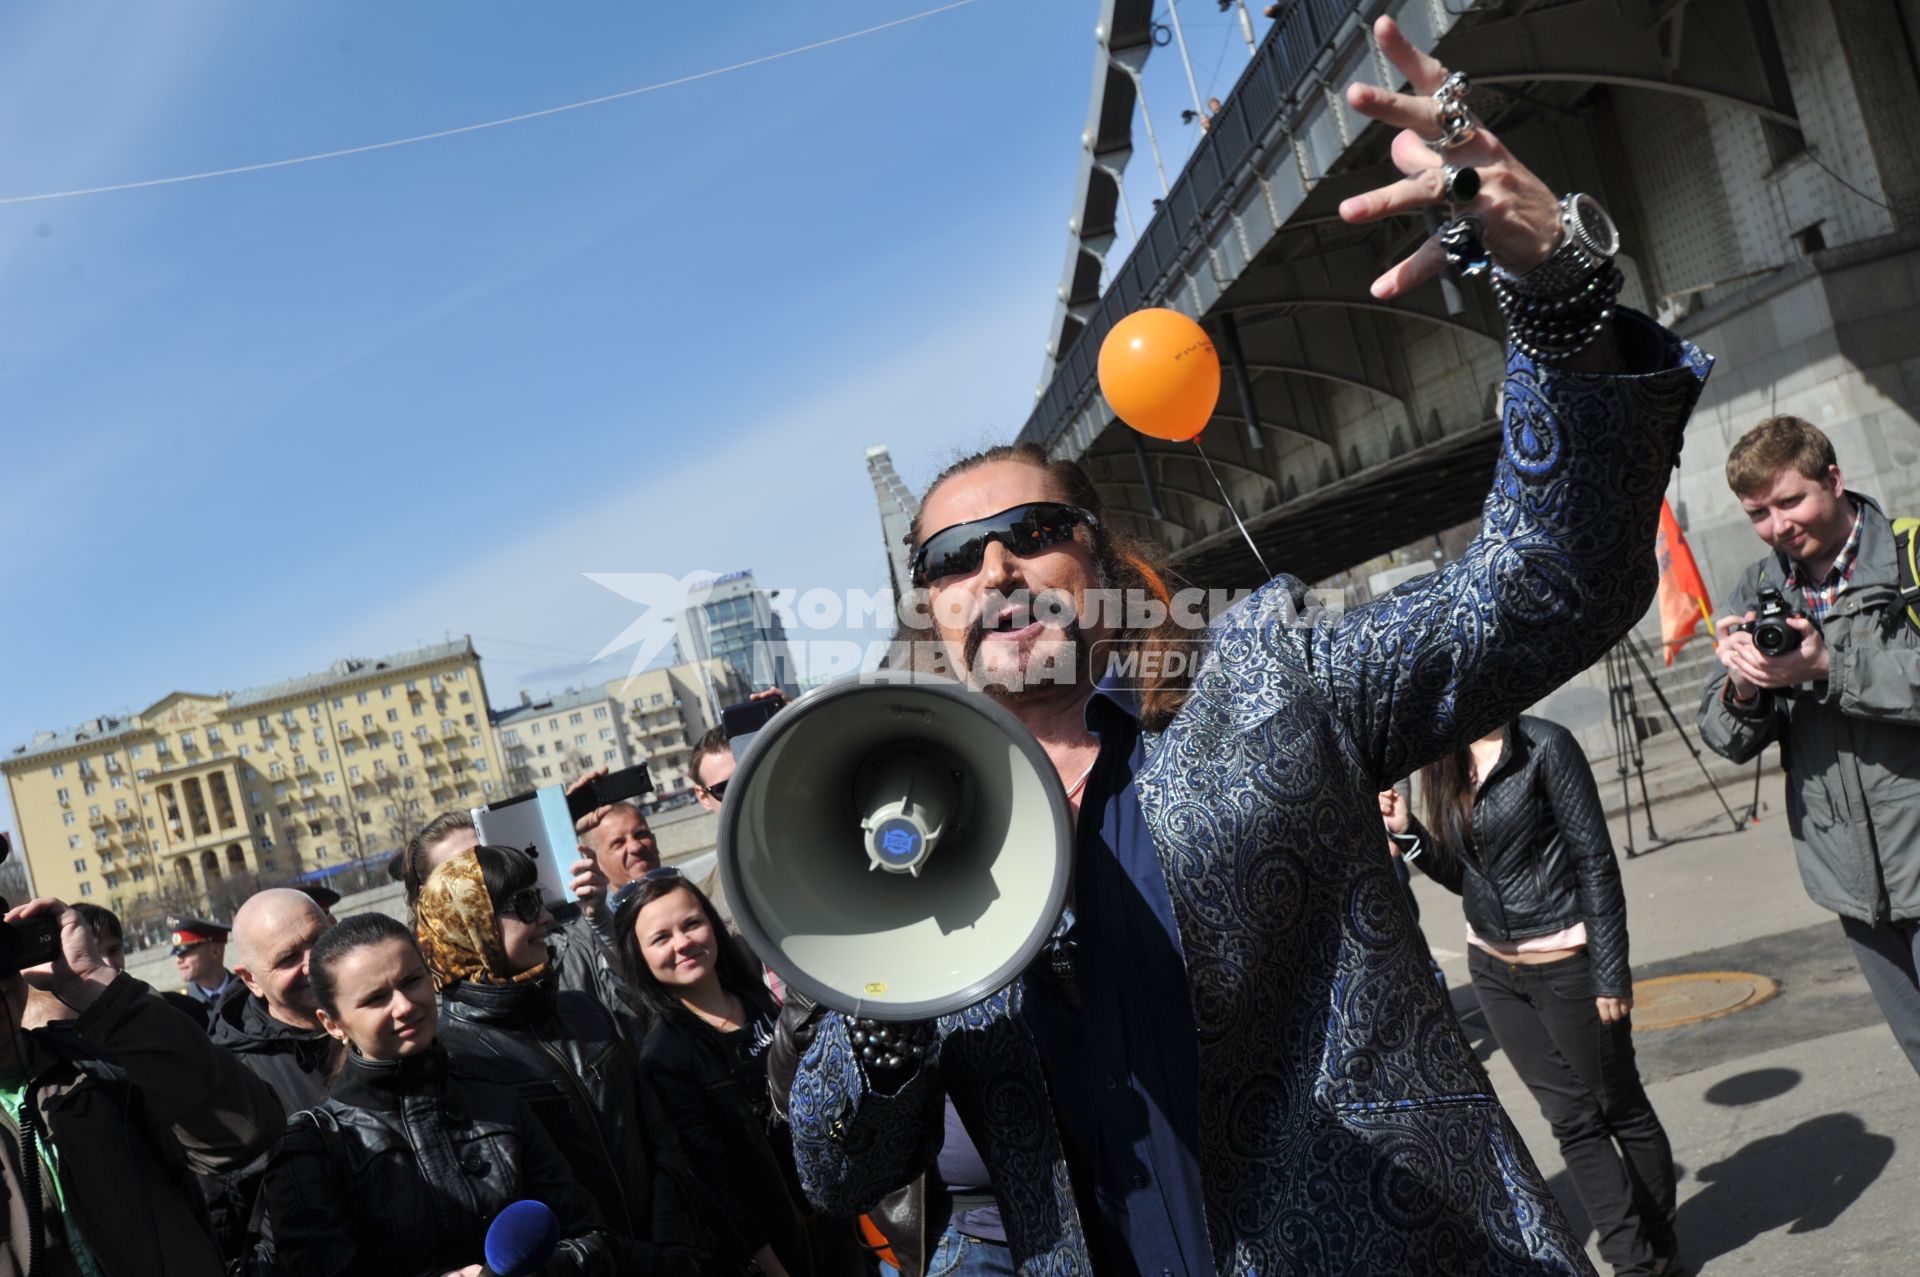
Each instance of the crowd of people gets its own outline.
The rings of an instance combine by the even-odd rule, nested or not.
[[[552,1222],[540,1273],[799,1277],[1320,1273],[1589,1274],[1587,1258],[1461,1034],[1398,874],[1410,863],[1462,897],[1474,991],[1495,1036],[1547,1116],[1616,1275],[1679,1274],[1672,1152],[1633,1063],[1627,909],[1590,771],[1567,732],[1522,712],[1625,635],[1652,598],[1658,504],[1711,360],[1645,317],[1612,309],[1620,283],[1600,213],[1557,199],[1465,110],[1466,84],[1381,19],[1374,36],[1414,92],[1351,86],[1353,108],[1403,130],[1393,152],[1403,179],[1341,205],[1354,223],[1452,202],[1456,219],[1373,284],[1384,301],[1450,267],[1470,279],[1490,265],[1515,338],[1504,397],[1508,433],[1479,540],[1446,569],[1336,617],[1306,615],[1301,583],[1281,576],[1213,620],[1197,671],[1132,685],[1097,676],[1091,651],[1195,637],[1086,612],[1084,626],[1042,620],[1032,601],[1123,589],[1167,600],[1165,555],[1111,527],[1087,471],[1024,445],[964,457],[930,484],[909,531],[913,572],[951,666],[995,691],[1052,762],[1073,817],[1073,893],[1042,958],[979,1003],[898,1032],[913,1049],[874,1053],[865,1023],[782,988],[694,880],[663,864],[643,812],[622,802],[582,816],[569,901],[548,899],[525,851],[484,844],[469,813],[442,813],[394,857],[408,916],[334,915],[332,893],[263,890],[226,924],[182,917],[173,938],[182,991],[161,997],[125,972],[119,923],[108,911],[39,898],[6,913],[12,928],[58,927],[50,963],[0,966],[0,1173],[7,1200],[0,1277],[342,1277],[359,1274],[483,1277],[491,1227],[534,1200]],[[1809,893],[1836,912],[1900,1041],[1920,1068],[1920,607],[1911,530],[1844,486],[1831,443],[1804,420],[1772,418],[1731,450],[1727,482],[1769,551],[1735,591],[1701,716],[1710,745],[1736,760],[1788,742],[1788,815]],[[694,750],[696,796],[717,811],[736,775],[728,740],[716,731]],[[1393,785],[1418,772],[1424,815]]]

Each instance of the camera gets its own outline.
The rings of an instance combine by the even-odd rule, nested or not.
[[[1756,619],[1752,622],[1731,627],[1751,634],[1756,649],[1769,658],[1777,658],[1800,647],[1802,635],[1787,622],[1805,614],[1791,609],[1783,596],[1773,588],[1764,588],[1759,591],[1755,609]]]
[[[10,923],[0,921],[0,978],[11,978],[26,968],[42,965],[52,960],[60,951],[60,923],[58,914],[41,914]],[[0,831],[0,862],[4,862],[11,854],[11,841],[6,833]],[[12,905],[0,896],[0,914],[4,914]]]

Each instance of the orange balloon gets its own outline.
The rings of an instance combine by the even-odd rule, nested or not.
[[[1196,321],[1174,310],[1149,307],[1127,316],[1115,325],[1102,344],[1097,366],[1099,385],[1111,409],[1124,423],[1148,436],[1178,441],[1194,438],[1205,428],[1217,403],[1221,381],[1220,363],[1211,339]]]

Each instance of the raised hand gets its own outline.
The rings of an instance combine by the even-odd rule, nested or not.
[[[1483,222],[1482,240],[1494,263],[1521,275],[1549,256],[1562,233],[1558,197],[1475,119],[1470,137],[1439,152],[1433,146],[1442,136],[1441,112],[1433,95],[1446,82],[1451,70],[1413,46],[1390,18],[1381,17],[1373,30],[1381,50],[1409,81],[1412,92],[1402,93],[1367,84],[1353,84],[1348,91],[1348,102],[1356,111],[1402,130],[1392,142],[1392,159],[1405,176],[1400,180],[1341,202],[1339,213],[1344,220],[1358,225],[1447,203],[1445,164],[1472,167],[1480,180],[1478,194],[1454,207],[1456,214],[1470,214]],[[1370,292],[1380,300],[1398,296],[1438,275],[1446,265],[1446,255],[1436,234],[1374,281]]]

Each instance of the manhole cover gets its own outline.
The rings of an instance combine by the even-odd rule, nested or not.
[[[1636,1031],[1659,1030],[1726,1016],[1761,1004],[1779,992],[1778,983],[1766,976],[1743,972],[1705,972],[1667,976],[1634,982],[1633,1024]]]

